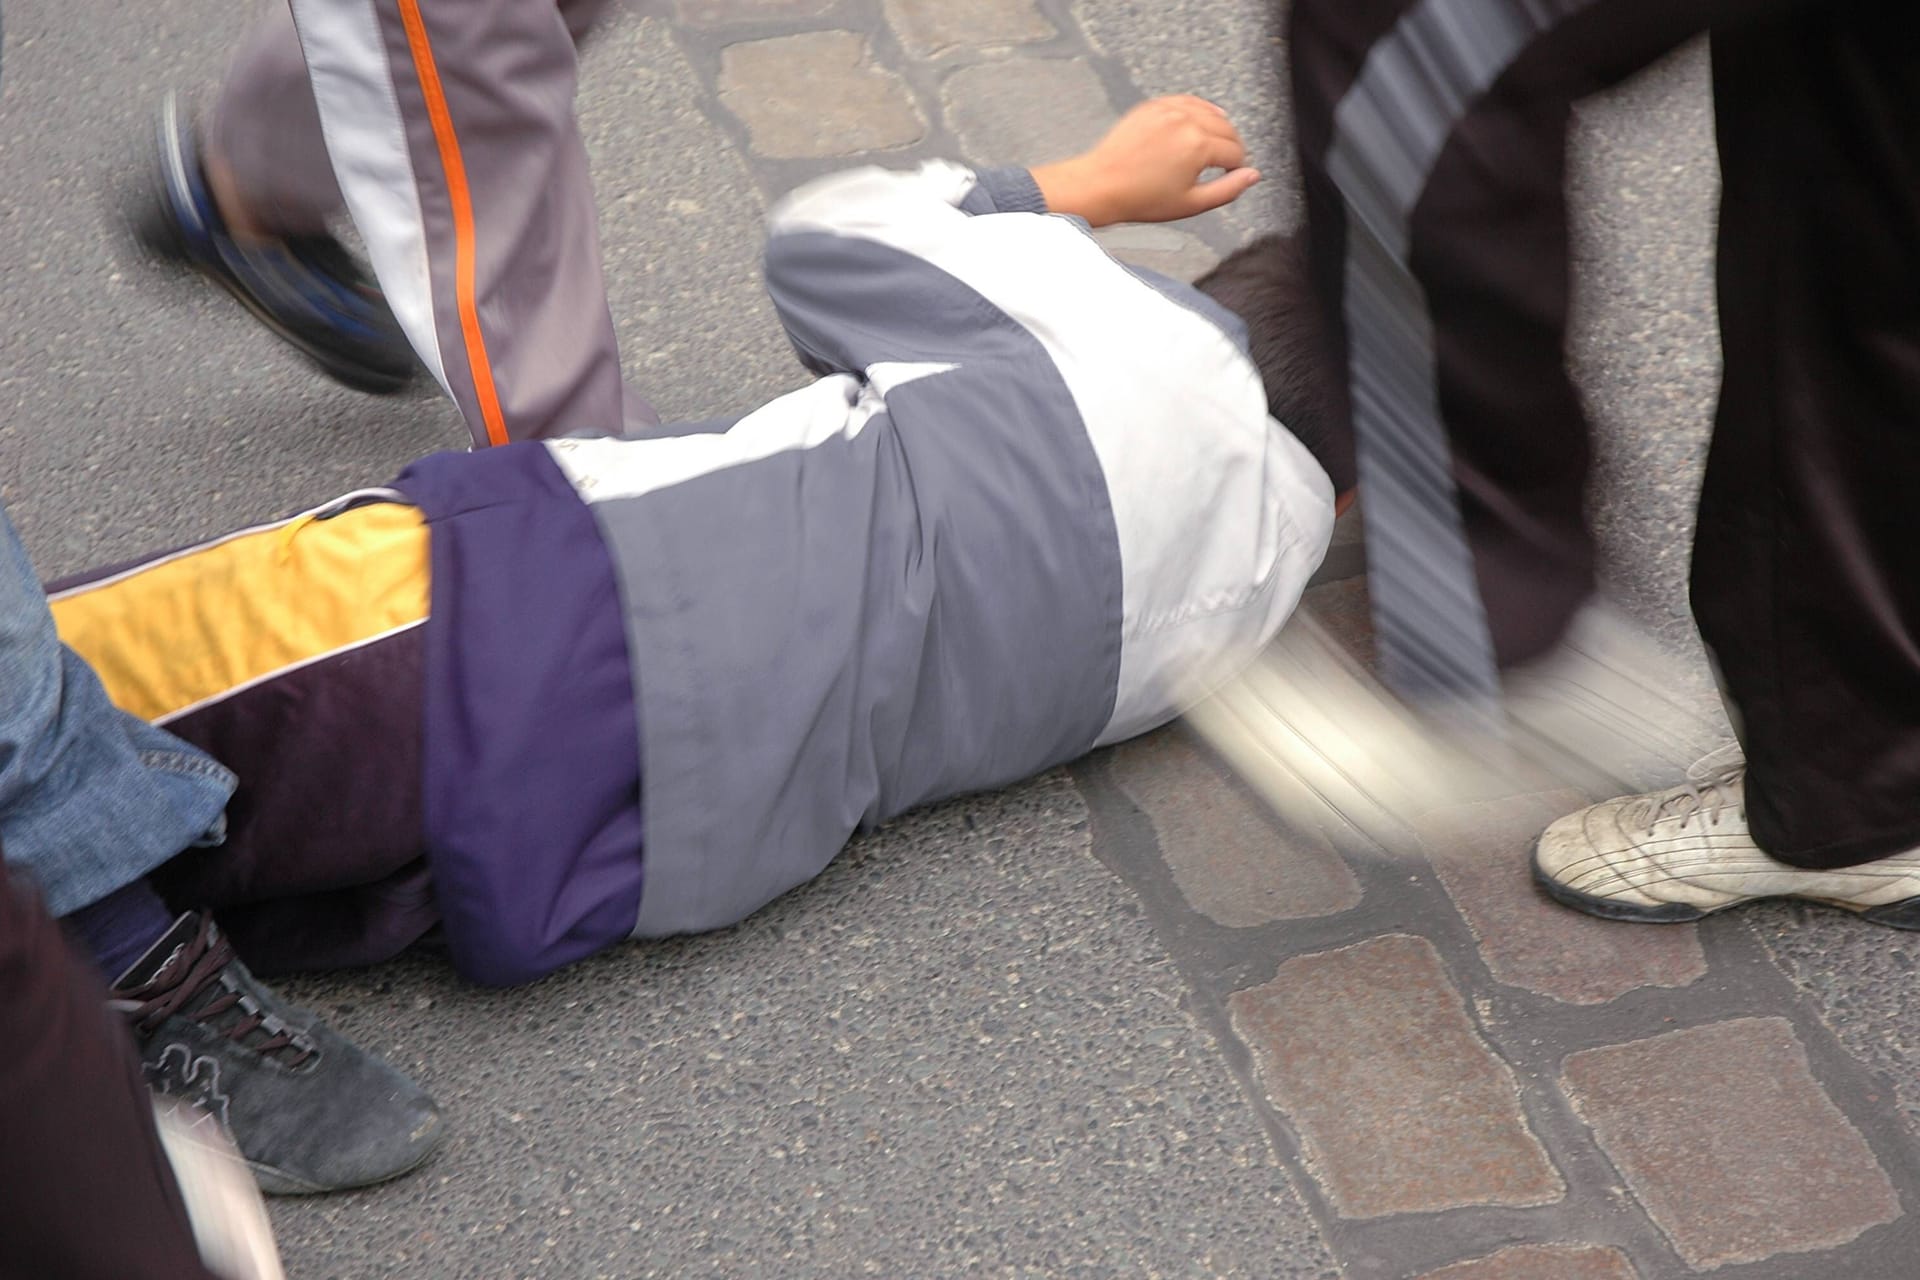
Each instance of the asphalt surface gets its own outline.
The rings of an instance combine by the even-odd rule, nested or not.
[[[447,1150],[417,1175],[372,1192],[274,1206],[295,1277],[744,1275],[1335,1275],[1332,1261],[1210,1031],[1188,1011],[1186,987],[1127,886],[1091,855],[1087,803],[1063,774],[904,820],[859,843],[824,877],[728,933],[608,954],[525,990],[477,992],[432,958],[286,985],[345,1032],[419,1074],[444,1105],[452,1134]],[[144,264],[119,231],[119,210],[144,181],[144,137],[161,92],[211,84],[242,11],[232,3],[15,0],[6,9],[0,165],[9,189],[0,226],[0,495],[48,577],[217,532],[387,478],[412,457],[466,442],[454,413],[429,394],[371,400],[325,383],[210,287]],[[1642,611],[1684,640],[1684,547],[1717,371],[1710,278],[1712,151],[1701,54],[1695,49],[1581,115],[1577,177],[1582,315],[1575,356],[1598,428],[1609,575]],[[753,404],[801,381],[757,284],[757,221],[771,195],[665,26],[663,3],[619,15],[588,51],[580,103],[596,167],[612,303],[631,375],[667,416],[704,416]],[[1273,181],[1202,235],[1214,249],[1293,216],[1267,7],[1255,0],[1089,0],[1071,11],[1125,89],[1204,91],[1240,114]],[[1920,1102],[1902,1067],[1917,1025],[1898,997],[1913,964],[1877,934],[1799,910],[1754,914],[1751,927],[1912,1111]]]

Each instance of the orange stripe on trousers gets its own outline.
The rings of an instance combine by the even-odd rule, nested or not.
[[[470,192],[460,149],[417,0],[397,0],[445,174],[455,232],[456,301],[478,405],[490,444],[504,444],[508,438],[478,317],[476,299],[476,244]]]

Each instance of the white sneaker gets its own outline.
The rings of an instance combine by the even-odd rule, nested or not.
[[[1803,898],[1845,908],[1874,922],[1904,929],[1920,929],[1920,850],[1911,850],[1861,865],[1835,870],[1811,870],[1784,864],[1760,850],[1749,835],[1744,804],[1745,762],[1737,758],[1715,770],[1700,770],[1688,785],[1604,802],[1559,819],[1540,836],[1533,858],[1533,878],[1556,901],[1594,916],[1638,922],[1685,922],[1746,902],[1769,897]]]
[[[1420,717],[1367,671],[1311,616],[1295,616],[1260,659],[1188,712],[1188,720],[1278,813],[1310,830],[1330,818],[1357,830],[1387,852],[1416,856],[1422,848],[1412,823],[1429,810],[1488,795],[1496,780],[1479,757]]]
[[[1671,653],[1639,624],[1613,606],[1597,600],[1583,607],[1554,651],[1506,676],[1502,702],[1519,754],[1594,797],[1660,786],[1730,737],[1716,689],[1699,655]]]

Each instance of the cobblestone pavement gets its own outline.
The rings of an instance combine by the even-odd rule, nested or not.
[[[1534,793],[1430,815],[1422,860],[1384,859],[1347,830],[1283,828],[1186,730],[1174,727],[1024,786],[915,815],[861,841],[820,881],[725,934],[608,954],[522,992],[472,991],[432,958],[290,984],[295,995],[423,1077],[446,1104],[454,1138],[433,1166],[386,1189],[274,1206],[294,1276],[995,1275],[1337,1277],[1371,1280],[1660,1280],[1706,1272],[1734,1280],[1894,1280],[1916,1273],[1920,1022],[1906,1011],[1916,948],[1900,936],[1811,908],[1778,908],[1663,928],[1599,923],[1547,905],[1523,872],[1529,840],[1580,796]],[[1235,208],[1185,226],[1103,232],[1121,256],[1190,276],[1252,232],[1294,217],[1270,16],[1257,0],[657,0],[623,11],[588,49],[581,102],[600,187],[611,292],[630,371],[667,413],[704,416],[798,381],[756,285],[756,225],[767,201],[802,179],[857,160],[1049,160],[1087,143],[1128,104],[1154,92],[1201,91],[1236,113],[1271,180]],[[19,192],[0,239],[8,276],[0,488],[49,574],[195,535],[379,478],[415,453],[460,442],[449,413],[432,399],[371,402],[317,384],[217,299],[99,248],[112,212],[70,218],[73,156],[122,157],[159,88],[213,75],[232,16],[217,0],[167,0],[134,25],[107,0],[9,3],[5,162]],[[1684,643],[1679,573],[1715,367],[1707,260],[1712,154],[1697,50],[1582,115],[1578,198],[1584,314],[1574,358],[1599,418],[1608,548],[1619,588]],[[1365,643],[1361,549],[1345,541],[1309,607]]]

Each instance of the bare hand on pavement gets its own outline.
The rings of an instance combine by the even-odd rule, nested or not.
[[[1081,215],[1095,228],[1119,222],[1165,222],[1193,216],[1232,202],[1258,181],[1259,171],[1245,166],[1246,150],[1239,133],[1221,108],[1201,98],[1178,94],[1141,103],[1122,117],[1093,149],[1073,159],[1035,168],[1032,174],[1052,212]],[[1218,176],[1201,180],[1213,168],[1226,171]]]

